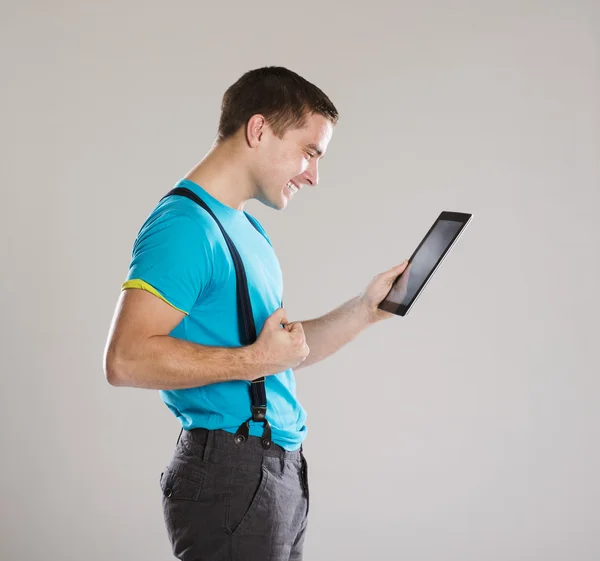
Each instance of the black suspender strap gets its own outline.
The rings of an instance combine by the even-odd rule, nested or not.
[[[253,316],[246,275],[242,260],[233,242],[214,213],[202,199],[189,189],[181,187],[177,187],[168,192],[163,199],[169,196],[176,195],[183,196],[195,202],[210,214],[219,227],[224,237],[233,259],[236,273],[238,321],[240,339],[243,345],[251,345],[257,340],[257,334]],[[250,382],[251,408],[252,416],[240,426],[235,436],[235,443],[241,446],[249,437],[249,421],[262,422],[264,428],[261,440],[262,446],[266,449],[271,448],[271,427],[266,418],[267,404],[264,376]],[[262,234],[254,222],[248,218],[251,224]]]

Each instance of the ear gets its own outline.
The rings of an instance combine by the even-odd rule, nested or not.
[[[248,143],[251,147],[256,147],[261,141],[267,125],[264,117],[260,114],[256,114],[251,117],[248,121],[246,128],[246,139]]]

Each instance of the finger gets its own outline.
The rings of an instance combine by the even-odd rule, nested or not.
[[[310,352],[310,350],[307,344],[304,344],[302,351],[303,353],[301,360],[302,361],[306,360]]]
[[[302,325],[300,322],[293,322],[291,325],[290,333],[302,333],[303,335],[304,331]]]

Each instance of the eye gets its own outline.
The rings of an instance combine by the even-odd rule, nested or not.
[[[315,157],[313,156],[315,155],[309,152],[305,152],[305,157],[308,157],[308,159]]]

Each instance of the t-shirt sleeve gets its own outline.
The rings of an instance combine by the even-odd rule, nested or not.
[[[122,286],[123,289],[137,288],[149,291],[175,308],[188,314],[200,295],[206,290],[212,276],[212,250],[207,236],[208,230],[203,228],[202,223],[187,215],[167,211],[150,219],[141,227],[133,247],[132,258],[126,281]]]

